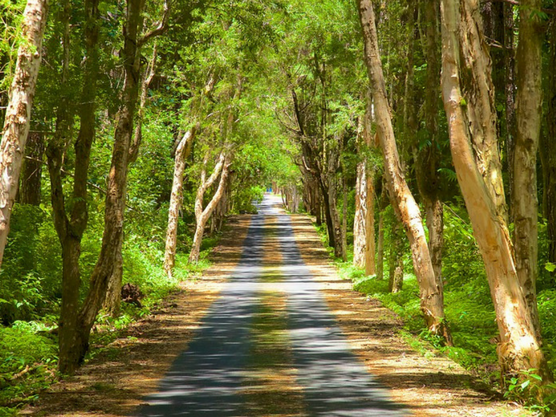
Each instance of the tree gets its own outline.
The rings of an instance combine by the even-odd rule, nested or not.
[[[128,167],[137,160],[142,139],[142,126],[149,88],[156,74],[157,48],[156,43],[153,47],[152,58],[144,72],[141,82],[140,89],[139,106],[137,112],[135,127],[129,148],[127,165],[128,163]],[[117,251],[116,263],[106,291],[106,296],[103,305],[104,309],[113,316],[117,316],[120,309],[121,292],[123,275],[123,257],[122,253],[123,235]],[[127,197],[127,189],[123,196]]]
[[[374,275],[376,271],[375,252],[375,207],[374,167],[372,167],[365,150],[370,151],[373,146],[373,141],[371,129],[372,117],[372,103],[370,93],[369,95],[366,107],[365,115],[361,117],[359,122],[358,151],[364,155],[362,159],[357,165],[356,193],[355,198],[354,239],[354,265],[365,268],[366,275]]]
[[[25,159],[23,163],[20,186],[18,194],[18,201],[23,204],[29,204],[37,206],[41,204],[41,194],[42,174],[43,160],[45,149],[45,136],[43,132],[34,132],[30,131],[28,137],[25,152]]]
[[[448,117],[451,149],[458,180],[484,262],[494,304],[500,336],[500,343],[497,350],[503,375],[512,375],[533,369],[545,379],[549,379],[545,357],[542,352],[532,316],[518,277],[508,228],[496,134],[496,117],[494,107],[490,74],[490,61],[484,46],[475,2],[469,1],[441,0],[443,54],[442,88],[445,110]],[[462,92],[463,85],[466,92],[465,97]]]
[[[547,220],[547,229],[549,245],[548,252],[548,261],[556,265],[556,71],[549,71],[548,76],[548,87],[545,92],[548,107],[547,116],[547,125],[548,135],[543,135],[541,139],[543,152],[540,153],[543,166],[543,187],[544,191],[543,198],[543,211]],[[553,15],[549,33],[550,38],[549,63],[549,68],[556,68],[556,15]]]
[[[405,228],[407,236],[410,242],[414,268],[420,287],[421,309],[429,330],[434,334],[442,337],[447,344],[451,344],[451,338],[444,315],[442,287],[438,284],[434,271],[419,209],[408,187],[401,169],[390,113],[380,58],[373,6],[370,0],[359,0],[359,12],[363,33],[365,52],[365,60],[376,110],[377,131],[381,149],[383,153],[385,178],[390,192],[391,201],[395,202],[394,207]]]
[[[189,258],[189,262],[198,262],[200,254],[200,249],[204,232],[205,225],[212,214],[216,206],[224,194],[231,163],[231,159],[229,154],[222,152],[216,165],[211,175],[207,179],[206,174],[206,166],[208,162],[208,154],[205,158],[201,174],[200,183],[195,200],[195,209],[196,225],[193,243]],[[207,206],[203,208],[203,200],[206,190],[214,184],[219,176],[220,178],[217,189]]]
[[[187,158],[191,152],[192,147],[199,125],[194,125],[188,130],[180,141],[176,149],[175,156],[175,163],[171,197],[169,209],[164,262],[164,270],[168,276],[172,276],[175,263],[179,213],[180,212],[183,198],[183,184],[185,167]]]
[[[17,61],[13,79],[9,94],[8,108],[6,112],[0,148],[0,265],[1,265],[9,231],[9,225],[12,207],[16,196],[23,156],[29,132],[31,112],[35,90],[41,59],[42,43],[47,17],[48,0],[28,0],[24,13],[22,27],[22,43],[18,51]]]
[[[517,124],[514,159],[513,196],[514,240],[516,271],[521,284],[538,338],[540,339],[540,328],[537,303],[536,284],[538,272],[538,226],[537,177],[536,164],[542,117],[542,46],[544,39],[544,25],[538,14],[542,6],[541,0],[524,0],[520,9],[519,39],[516,57],[517,71],[516,119]]]
[[[107,289],[121,255],[122,244],[126,187],[135,109],[137,103],[140,77],[141,47],[150,39],[163,31],[168,17],[168,9],[166,3],[164,14],[157,28],[141,36],[143,25],[143,17],[144,3],[140,0],[128,0],[124,30],[125,39],[122,54],[126,79],[122,88],[122,103],[118,112],[117,125],[114,134],[114,142],[111,165],[107,183],[104,222],[104,229],[99,257],[91,275],[89,291],[77,315],[77,324],[68,333],[66,349],[60,351],[60,369],[64,372],[73,373],[82,360],[89,347],[90,332],[99,311],[105,299]]]
[[[74,146],[76,157],[75,172],[71,197],[73,204],[69,205],[65,196],[62,178],[63,161],[71,133],[72,115],[70,109],[71,104],[67,95],[61,98],[57,114],[57,123],[55,135],[48,145],[47,153],[51,187],[51,198],[55,228],[62,248],[62,303],[59,330],[59,369],[64,373],[73,373],[80,359],[79,352],[74,345],[75,336],[78,331],[79,290],[81,283],[80,265],[81,241],[88,223],[87,182],[91,152],[96,130],[95,118],[98,70],[100,19],[97,0],[86,0],[85,5],[86,27],[84,39],[86,58],[83,69],[83,77],[79,111],[80,127]],[[69,21],[70,3],[65,1],[60,20],[64,22],[63,44],[62,83],[67,83],[70,61],[70,32]]]
[[[421,1],[421,5],[425,18],[424,27],[425,38],[423,43],[427,66],[424,111],[425,126],[430,144],[414,150],[415,158],[417,185],[424,204],[426,223],[429,233],[429,249],[437,284],[441,288],[443,287],[442,266],[443,234],[444,223],[443,218],[443,206],[439,195],[441,187],[441,179],[438,172],[438,161],[439,157],[438,146],[438,104],[440,89],[439,81],[440,73],[440,55],[438,40],[440,36],[438,20],[439,4],[437,0]]]

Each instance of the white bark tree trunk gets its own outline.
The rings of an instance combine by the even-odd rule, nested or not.
[[[381,149],[383,153],[385,176],[394,207],[405,228],[411,249],[414,268],[420,287],[421,310],[424,316],[429,331],[444,338],[446,344],[451,344],[451,338],[445,320],[443,306],[443,294],[436,282],[420,211],[407,184],[401,167],[392,124],[379,51],[374,12],[371,0],[359,0],[359,11],[363,31],[365,51],[365,58],[376,111],[377,130]]]
[[[16,196],[25,147],[29,130],[32,105],[41,59],[42,43],[47,17],[48,0],[28,0],[24,12],[22,28],[22,42],[18,52],[18,56],[13,80],[9,93],[9,100],[5,118],[0,149],[0,267],[1,265],[9,231],[9,225],[12,208]]]
[[[175,163],[172,190],[170,200],[166,238],[164,265],[164,270],[169,277],[172,276],[175,263],[179,214],[182,206],[183,194],[183,184],[185,167],[187,158],[190,153],[192,144],[194,140],[198,126],[194,126],[189,130],[185,134],[178,145],[175,155]]]
[[[367,197],[366,195],[367,191],[366,161],[360,161],[357,165],[357,171],[355,195],[354,237],[354,252],[353,261],[354,265],[361,268],[365,266],[366,237],[365,239],[367,207],[366,208]]]
[[[197,192],[195,204],[196,226],[192,249],[189,258],[189,262],[196,263],[199,259],[201,245],[206,223],[209,219],[214,209],[224,194],[229,172],[230,160],[222,153],[219,161],[209,179],[205,181],[206,174],[204,169],[201,178],[201,184]],[[213,197],[207,206],[203,210],[203,198],[206,191],[216,180],[221,172],[218,188]]]

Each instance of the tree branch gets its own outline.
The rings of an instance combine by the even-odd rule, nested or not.
[[[164,0],[163,11],[163,15],[161,20],[158,24],[157,27],[144,35],[137,41],[137,46],[140,47],[146,43],[150,39],[163,33],[167,28],[170,15],[170,9],[169,0]]]

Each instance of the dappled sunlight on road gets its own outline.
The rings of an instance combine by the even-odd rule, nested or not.
[[[290,217],[277,207],[277,197],[267,195],[259,208],[259,213],[253,217],[241,259],[221,293],[221,297],[212,305],[194,339],[175,362],[171,370],[160,383],[159,391],[146,398],[146,405],[140,409],[138,415],[143,417],[166,416],[241,416],[254,415],[250,408],[256,401],[257,389],[253,387],[246,398],[246,381],[257,381],[256,374],[247,372],[253,345],[252,332],[253,322],[262,294],[282,294],[288,347],[281,348],[292,363],[288,365],[295,371],[295,384],[303,395],[295,397],[297,402],[304,401],[297,409],[299,415],[331,417],[336,416],[406,416],[402,406],[392,402],[386,390],[365,370],[364,365],[351,351],[348,343],[319,291],[323,284],[316,281],[302,259],[293,234]],[[291,388],[276,381],[264,382],[275,391],[284,390],[271,395],[276,399],[288,394]],[[287,415],[285,409],[283,414],[277,411],[271,415]]]

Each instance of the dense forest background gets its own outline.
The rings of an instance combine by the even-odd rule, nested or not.
[[[0,359],[0,402],[7,414],[31,400],[62,373],[71,373],[118,329],[144,314],[182,281],[201,271],[228,215],[255,212],[253,204],[269,187],[282,194],[287,209],[312,214],[342,273],[361,291],[379,298],[404,319],[409,336],[424,339],[488,381],[500,385],[508,397],[522,401],[540,412],[555,412],[554,378],[556,343],[556,9],[552,1],[410,0],[406,1],[296,0],[194,1],[0,0],[3,31],[0,41],[0,117],[4,125],[0,156],[1,180]],[[127,284],[144,295],[139,302],[121,304],[121,287]]]

